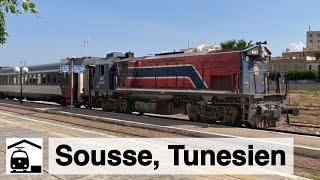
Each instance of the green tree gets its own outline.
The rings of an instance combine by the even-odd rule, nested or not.
[[[223,50],[227,51],[228,50],[233,50],[237,47],[236,46],[237,41],[235,40],[227,40],[229,41],[221,42],[220,45],[222,49]]]
[[[239,40],[238,40],[236,44],[237,49],[241,50],[244,49],[248,48],[248,47],[252,46],[251,42],[252,41],[248,42],[243,39]]]
[[[4,44],[7,40],[8,34],[6,30],[6,14],[10,13],[18,15],[30,12],[36,16],[38,16],[38,10],[35,4],[29,0],[0,0],[0,44]]]
[[[247,40],[241,39],[239,40],[230,40],[220,43],[220,45],[222,49],[222,51],[227,51],[242,50],[247,48],[251,46],[252,46],[251,41],[249,42],[245,41]]]

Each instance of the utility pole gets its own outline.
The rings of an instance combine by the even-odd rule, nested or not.
[[[73,92],[74,84],[73,86],[74,80],[74,62],[72,58],[71,61],[71,102],[70,105],[72,110],[73,104]]]
[[[84,56],[87,56],[88,55],[88,51],[87,53],[89,44],[90,41],[90,38],[86,38],[85,40],[84,38]]]

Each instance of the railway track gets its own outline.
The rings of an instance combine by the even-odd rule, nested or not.
[[[151,131],[150,130],[132,129],[126,127],[126,130],[122,129],[117,129],[119,130],[112,129],[112,123],[111,125],[106,123],[98,122],[90,122],[90,120],[74,119],[70,117],[62,117],[60,121],[58,117],[59,116],[64,116],[62,115],[50,115],[51,117],[40,116],[36,114],[42,114],[40,113],[39,113],[21,109],[17,110],[12,109],[11,110],[7,110],[5,111],[10,112],[23,117],[30,117],[34,119],[42,119],[46,121],[57,121],[56,123],[62,124],[60,123],[62,123],[66,125],[67,126],[75,126],[82,129],[89,130],[93,130],[99,132],[97,133],[102,132],[108,130],[108,132],[112,131],[112,133],[119,133],[126,134],[131,136],[133,135],[137,137],[159,137],[159,132]],[[307,171],[311,174],[315,174],[319,171],[319,167],[314,167],[313,164],[317,163],[314,158],[309,158],[309,156],[301,156],[301,154],[296,154],[295,157],[295,169],[301,171],[305,172]],[[177,135],[167,133],[169,134],[164,134],[164,136],[169,137],[175,136]],[[151,134],[138,134],[142,132],[148,132]],[[311,177],[316,177],[316,175],[311,175],[313,176],[308,176]],[[209,127],[202,127],[205,128],[211,128]],[[87,126],[92,126],[90,127]],[[180,136],[183,137],[185,136]]]
[[[318,125],[304,123],[292,122],[284,128],[282,129],[278,129],[278,127],[273,127],[265,129],[259,128],[253,128],[255,129],[244,127],[240,127],[240,128],[256,130],[260,131],[273,132],[292,134],[302,135],[306,135],[311,136],[320,137],[320,126]],[[184,117],[176,117],[169,115],[163,115],[151,114],[145,113],[147,114],[143,114],[143,116],[156,118],[160,118],[164,119],[182,121],[193,122]],[[42,108],[45,109],[50,109],[56,107],[61,107],[60,105],[48,102],[31,101],[27,101],[27,103],[35,104],[41,106],[39,107],[34,107],[40,109]],[[223,128],[227,127],[231,127],[232,126],[228,126],[219,124],[211,124],[195,122],[196,123],[197,123],[204,128],[219,127]],[[19,104],[20,105],[21,104],[16,101],[9,101],[9,100],[5,102],[15,105]],[[103,112],[103,110],[101,109],[95,109],[97,108],[90,110],[92,111]],[[132,115],[137,117],[142,115],[137,113],[133,113]],[[68,107],[66,108],[62,108],[62,110],[66,110],[67,111],[71,109],[72,108]],[[310,133],[310,128],[312,128],[312,130],[316,133]],[[85,108],[81,108],[79,109],[83,109]],[[303,129],[303,131],[300,130]]]

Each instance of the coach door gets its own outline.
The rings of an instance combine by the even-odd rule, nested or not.
[[[79,102],[79,75],[78,73],[74,73],[74,77],[73,78],[74,82],[73,95],[74,100],[75,104],[77,102]]]
[[[72,95],[73,101],[75,104],[75,105],[79,103],[80,95],[83,91],[83,75],[82,73],[78,73],[74,72],[73,75],[73,88]],[[63,74],[64,83],[63,83],[65,87],[65,96],[67,104],[71,104],[71,88],[72,90],[71,83],[72,83],[71,76],[72,76],[70,72],[69,74],[66,73]]]

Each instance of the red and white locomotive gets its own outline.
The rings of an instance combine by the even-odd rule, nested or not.
[[[285,94],[270,94],[268,90],[268,73],[267,64],[270,59],[271,53],[267,48],[259,44],[244,50],[227,52],[205,51],[186,51],[157,54],[154,56],[134,58],[132,53],[127,53],[126,55],[114,53],[107,55],[107,60],[95,65],[94,69],[88,75],[89,79],[94,79],[90,93],[84,96],[84,99],[91,101],[84,103],[96,107],[101,107],[105,110],[126,113],[138,112],[141,114],[145,113],[168,114],[186,113],[190,120],[209,123],[221,123],[219,124],[238,126],[245,125],[253,127],[262,127],[275,126],[277,121],[290,111],[283,108],[286,98]]]

